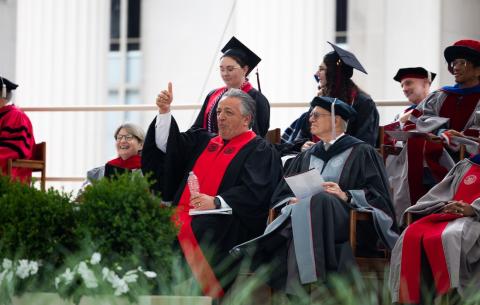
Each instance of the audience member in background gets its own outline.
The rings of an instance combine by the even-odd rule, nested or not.
[[[394,159],[386,167],[393,190],[394,204],[398,216],[402,214],[404,210],[414,203],[443,178],[459,159],[459,143],[467,136],[478,136],[480,124],[480,41],[472,40],[460,40],[445,49],[444,54],[450,72],[454,75],[456,84],[452,86],[445,86],[431,94],[412,111],[409,120],[405,123],[404,130],[413,130],[424,133],[425,137],[418,137],[418,133],[409,135],[417,135],[417,137],[410,137],[398,157]],[[468,152],[475,154],[479,152],[475,146],[467,146]]]
[[[269,284],[276,289],[284,290],[289,294],[299,294],[295,287],[316,282],[323,283],[327,280],[329,273],[346,272],[355,262],[349,242],[349,214],[352,209],[369,210],[375,220],[371,223],[364,223],[358,227],[358,248],[365,256],[374,254],[380,241],[388,248],[392,248],[398,238],[394,212],[389,193],[389,187],[381,158],[372,146],[345,133],[347,122],[355,116],[356,112],[351,106],[337,99],[326,97],[316,97],[311,101],[312,110],[310,114],[311,133],[321,139],[313,147],[297,155],[286,169],[285,176],[292,176],[309,171],[318,171],[324,181],[317,182],[324,189],[317,193],[307,194],[302,198],[298,198],[284,179],[280,182],[272,198],[274,208],[282,208],[280,216],[267,227],[263,235],[233,249],[232,253],[241,252],[251,253],[250,249],[256,249],[253,254],[254,270],[259,266],[270,266],[272,271],[269,277]]]
[[[18,86],[5,78],[0,77],[0,173],[6,174],[7,170],[7,159],[31,159],[35,143],[31,121],[27,115],[13,104],[11,104],[13,92]],[[31,170],[20,168],[12,168],[12,177],[17,178],[22,181],[28,182],[31,176]]]
[[[417,106],[422,101],[427,97],[430,92],[431,84],[437,74],[428,71],[422,67],[411,67],[399,69],[393,79],[401,84],[401,87],[404,93],[411,105],[400,114],[397,114],[394,119],[394,122],[384,126],[384,131],[393,131],[402,129],[406,121],[408,121],[412,112]],[[397,145],[401,146],[401,142],[397,142],[386,133],[384,135],[384,145]]]
[[[113,177],[116,173],[120,174],[129,171],[137,171],[141,170],[141,154],[145,137],[145,134],[142,128],[132,123],[124,123],[117,128],[114,134],[115,144],[118,157],[109,161],[103,166],[97,167],[87,172],[87,180],[84,184],[84,186],[88,185],[91,180],[93,179],[97,180],[104,177]]]
[[[480,287],[480,153],[471,158],[462,160],[449,172],[445,178],[420,199],[417,203],[406,210],[414,216],[419,215],[424,216],[407,227],[396,244],[392,254],[390,268],[390,284],[393,301],[402,304],[433,304],[432,297],[449,293],[456,292],[461,296],[477,293]],[[461,302],[453,302],[449,304],[461,304]]]
[[[379,114],[375,104],[371,97],[359,88],[351,79],[354,69],[362,72],[367,73],[355,56],[351,53],[335,45],[330,43],[334,50],[324,56],[323,60],[314,76],[318,83],[318,96],[326,96],[340,99],[353,107],[357,113],[357,116],[348,122],[346,133],[373,146],[377,144],[379,121]],[[309,118],[310,110],[304,113],[287,128],[282,136],[280,148],[282,154],[297,153],[310,147],[315,143],[319,141],[317,137],[311,134],[310,129]]]
[[[220,60],[220,74],[226,86],[213,90],[208,94],[198,115],[192,127],[204,128],[213,133],[218,133],[218,128],[216,118],[218,103],[227,90],[231,88],[240,89],[251,96],[255,100],[257,110],[252,129],[257,135],[264,137],[269,129],[270,111],[270,106],[268,101],[264,95],[258,90],[253,87],[247,78],[250,73],[261,60],[258,56],[233,36],[228,43],[222,48],[223,55]]]
[[[408,108],[404,110],[403,114],[398,114],[394,121],[398,121],[403,125],[409,118],[411,113],[416,106],[427,97],[430,92],[431,84],[436,77],[436,73],[430,72],[422,67],[411,67],[399,69],[393,79],[400,83],[402,89],[405,96],[411,104]]]

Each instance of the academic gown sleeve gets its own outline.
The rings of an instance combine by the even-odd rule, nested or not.
[[[346,133],[371,145],[374,147],[377,145],[378,132],[379,128],[379,114],[375,104],[373,100],[368,96],[360,92],[357,97],[354,101],[352,106],[356,110],[357,114],[354,118],[349,121]]]
[[[142,171],[144,175],[151,175],[150,179],[154,180],[152,187],[150,188],[156,192],[163,193],[163,187],[164,163],[165,153],[160,150],[156,145],[155,138],[156,126],[155,128],[156,121],[156,117],[149,126],[145,139],[142,151],[142,157],[141,161],[142,167]]]
[[[158,149],[155,142],[155,126],[156,120],[155,118],[149,127],[142,152],[142,170],[144,174],[152,173],[156,182],[152,187],[153,190],[162,192],[162,199],[165,201],[173,201],[175,194],[183,179],[187,169],[193,166],[193,162],[208,142],[211,135],[202,129],[192,128],[182,134],[173,116],[172,118],[167,145],[167,152],[165,153]]]
[[[351,156],[351,161],[345,164],[339,184],[340,188],[344,191],[363,191],[364,196],[368,204],[383,211],[394,220],[394,228],[397,228],[395,214],[390,194],[390,188],[388,180],[382,160],[380,156],[373,147],[364,144],[360,144],[355,146]]]
[[[233,213],[240,218],[245,225],[250,228],[250,232],[257,232],[258,235],[263,231],[268,216],[269,204],[272,194],[283,175],[282,170],[282,166],[279,154],[273,147],[264,140],[257,137],[254,141],[258,143],[251,153],[243,161],[235,162],[229,170],[235,171],[239,170],[240,174],[235,183],[227,188],[220,186],[220,191],[218,195],[221,196],[232,209]],[[222,181],[222,184],[230,184],[227,177],[227,181]]]
[[[30,159],[32,156],[33,150],[35,143],[32,126],[28,117],[21,111],[13,107],[12,109],[2,113],[0,108],[0,168],[2,172],[6,172],[7,159]]]
[[[256,101],[256,116],[254,124],[252,130],[258,135],[264,138],[269,129],[270,111],[270,107],[269,102],[265,96],[259,91],[253,88],[247,93]]]

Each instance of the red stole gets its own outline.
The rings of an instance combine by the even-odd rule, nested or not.
[[[215,106],[216,106],[223,95],[228,89],[227,87],[223,87],[216,90],[211,94],[206,107],[204,115],[203,124],[203,128],[207,128],[207,124],[208,118],[209,113],[214,110]],[[253,87],[249,82],[245,82],[241,87],[240,89],[246,93],[248,93]]]
[[[436,291],[438,295],[445,294],[450,288],[450,279],[443,249],[442,238],[442,234],[449,222],[462,216],[451,214],[442,213],[440,214],[432,214],[422,218],[411,225],[407,228],[403,240],[401,264],[399,299],[400,303],[410,303],[415,304],[420,302],[420,293],[421,251],[422,245],[431,268],[434,279]],[[452,200],[463,201],[470,204],[480,196],[480,166],[475,164],[467,172],[463,177],[461,182]]]
[[[410,202],[413,204],[417,202],[428,190],[423,184],[423,168],[424,170],[423,160],[425,160],[433,176],[437,181],[441,181],[449,171],[447,169],[440,165],[440,159],[443,153],[443,144],[428,141],[423,138],[411,138],[407,140],[408,166],[408,179],[410,198]]]
[[[453,129],[459,131],[463,130],[470,117],[474,111],[476,106],[479,102],[480,98],[480,93],[475,93],[466,95],[462,95],[449,92],[448,91],[448,95],[442,105],[440,111],[439,116],[447,118],[450,118],[449,125],[449,129]]]
[[[109,161],[109,162],[106,163],[116,167],[128,169],[132,170],[141,168],[141,156],[139,155],[135,155],[125,160],[124,161],[121,157]]]
[[[198,179],[201,193],[213,196],[218,195],[218,190],[223,179],[225,173],[230,163],[239,151],[257,135],[252,131],[248,131],[232,139],[225,145],[220,136],[212,138],[205,149],[196,161],[192,170],[196,175]],[[206,259],[192,230],[191,225],[191,216],[188,215],[190,199],[190,192],[187,184],[186,184],[177,207],[174,218],[179,227],[178,239],[187,262],[200,285],[204,294],[215,298],[222,297],[224,293],[223,289]]]

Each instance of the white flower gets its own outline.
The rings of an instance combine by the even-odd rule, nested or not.
[[[135,272],[126,272],[128,273],[124,275],[123,280],[128,283],[132,283],[137,281],[138,277],[137,272],[136,270],[132,270]]]
[[[37,273],[38,272],[39,264],[37,262],[33,261],[32,261],[29,263],[30,275],[33,275]]]
[[[106,267],[103,267],[102,270],[102,279],[105,280],[108,276],[111,271]]]
[[[97,279],[96,278],[93,272],[87,266],[85,262],[81,262],[78,268],[78,272],[81,276],[83,280],[86,287],[89,288],[94,288],[98,287]]]
[[[3,269],[7,270],[8,269],[12,268],[12,261],[6,258],[4,258],[2,264]]]
[[[67,268],[63,274],[61,275],[65,280],[66,285],[69,285],[73,280],[76,273],[76,272],[70,270],[70,268]]]
[[[146,277],[151,278],[156,278],[157,274],[155,272],[151,271],[145,271],[143,272]]]
[[[24,260],[19,260],[19,263],[16,270],[16,275],[22,279],[24,279],[28,277],[29,276],[30,266],[28,260],[22,259]]]
[[[94,252],[90,260],[90,264],[95,265],[99,263],[101,259],[101,254],[97,252]]]
[[[114,283],[112,283],[112,286],[115,290],[114,294],[115,296],[119,296],[129,291],[129,289],[128,285],[126,281],[122,279],[120,279]]]
[[[55,277],[55,288],[58,289],[59,287],[59,283],[60,285],[61,280],[60,276],[56,276],[58,277]],[[1,280],[0,283],[1,285]]]

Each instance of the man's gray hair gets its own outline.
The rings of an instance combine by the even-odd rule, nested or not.
[[[139,126],[135,124],[131,123],[124,123],[119,126],[116,130],[114,134],[115,139],[122,128],[126,130],[129,134],[133,135],[138,140],[140,144],[143,144],[145,139],[145,133],[143,129]]]
[[[249,124],[249,128],[252,128],[255,119],[256,113],[256,103],[255,101],[250,95],[239,89],[233,88],[231,88],[223,95],[222,100],[229,97],[238,98],[241,102],[241,114],[247,116],[248,114],[251,118],[251,120]]]

